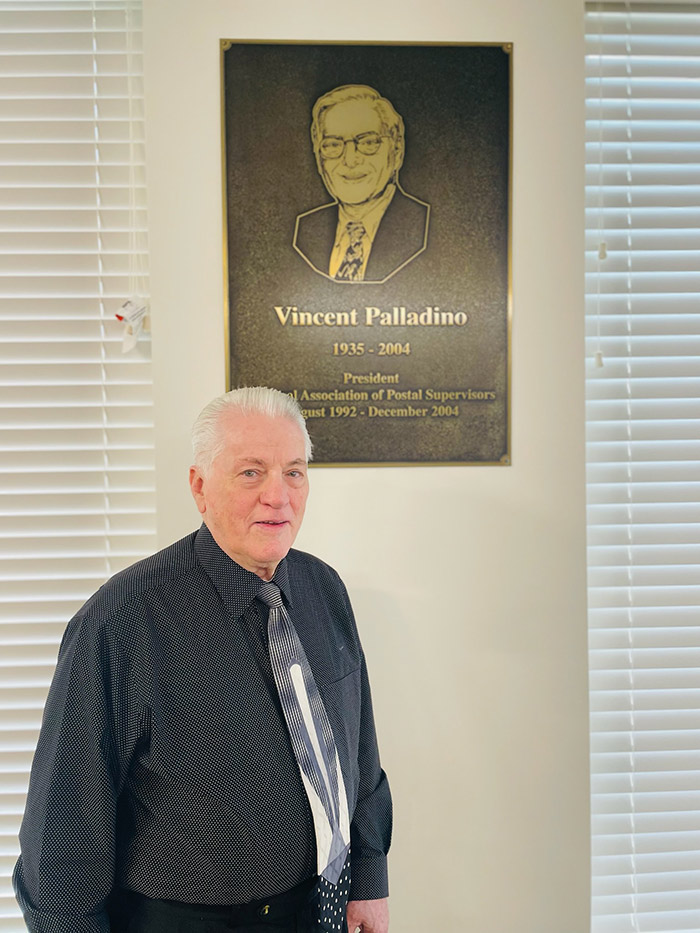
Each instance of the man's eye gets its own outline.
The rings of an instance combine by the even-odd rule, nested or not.
[[[243,471],[243,475],[247,477],[254,477],[257,475],[257,471],[250,469],[251,470],[247,470]]]

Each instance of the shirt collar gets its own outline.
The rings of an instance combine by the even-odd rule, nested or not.
[[[359,222],[363,224],[366,234],[372,244],[380,223],[393,198],[396,188],[395,184],[389,183],[382,194],[375,200],[362,216],[354,216],[357,212],[356,210],[352,215],[346,211],[343,205],[339,201],[338,216],[338,229],[346,231],[348,222]]]
[[[202,524],[195,537],[194,548],[198,561],[214,585],[225,606],[234,618],[239,618],[255,599],[264,582],[260,577],[244,568],[234,561],[220,548],[206,525]],[[288,606],[292,605],[289,577],[286,559],[282,559],[278,565],[272,580],[280,589]]]

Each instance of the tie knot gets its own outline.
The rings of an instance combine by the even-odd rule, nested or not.
[[[361,222],[351,222],[353,221],[347,223],[346,229],[350,240],[350,246],[357,247],[366,233],[366,230],[364,226]]]
[[[283,608],[283,603],[280,588],[275,584],[267,581],[258,591],[257,598],[271,608]]]

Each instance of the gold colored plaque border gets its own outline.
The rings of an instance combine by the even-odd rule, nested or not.
[[[222,251],[225,373],[226,391],[231,390],[230,318],[229,295],[228,203],[224,53],[234,44],[305,45],[412,46],[451,47],[500,47],[508,55],[509,63],[508,167],[507,250],[506,365],[506,452],[499,461],[354,461],[309,463],[310,467],[321,468],[371,467],[428,467],[471,466],[478,467],[511,465],[512,411],[512,328],[513,306],[512,271],[513,138],[513,66],[514,48],[512,42],[425,42],[366,40],[289,40],[221,38],[220,42],[220,77],[221,153],[222,192]]]

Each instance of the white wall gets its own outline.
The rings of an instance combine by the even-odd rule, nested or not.
[[[195,527],[198,519],[186,488],[189,425],[202,405],[225,388],[219,68],[219,38],[445,41],[513,41],[514,71],[512,467],[314,469],[312,495],[299,545],[334,564],[349,584],[370,664],[384,763],[394,788],[396,821],[391,873],[394,933],[588,933],[589,883],[584,517],[582,282],[583,230],[583,5],[576,0],[432,0],[360,0],[344,5],[276,0],[144,0],[154,359],[157,417],[159,530],[163,544]]]

